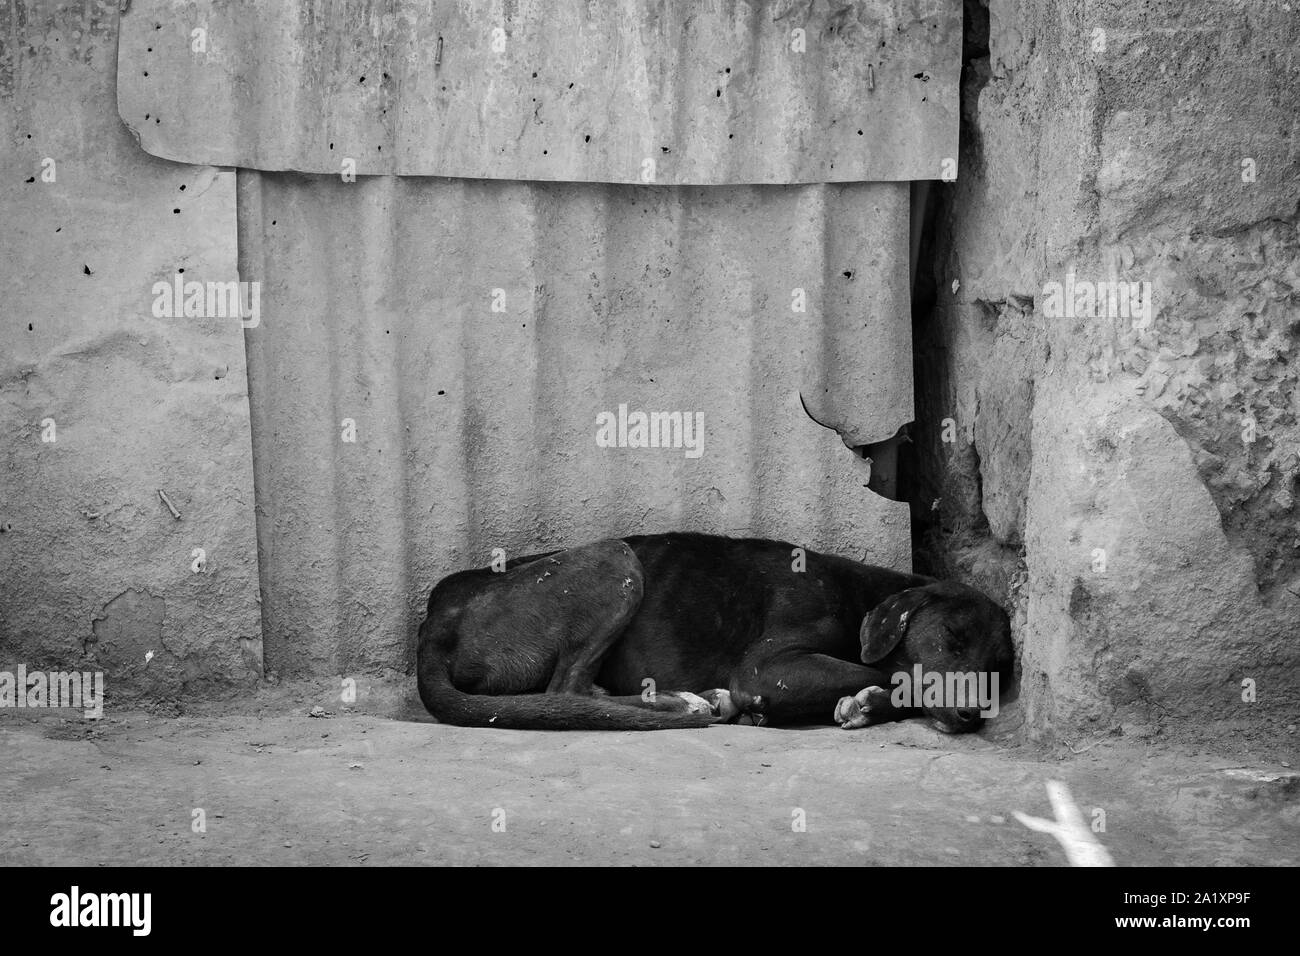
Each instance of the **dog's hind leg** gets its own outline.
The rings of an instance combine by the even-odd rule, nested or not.
[[[430,597],[428,614],[421,626],[417,653],[418,687],[424,706],[441,721],[464,726],[559,730],[582,729],[649,730],[704,727],[713,721],[710,715],[695,713],[652,713],[640,708],[621,706],[606,696],[595,696],[593,682],[604,658],[639,609],[643,594],[643,574],[639,561],[625,542],[613,539],[541,556],[498,573],[484,569],[456,574],[438,583]]]
[[[637,558],[623,541],[605,540],[546,555],[499,573],[479,570],[435,591],[430,616],[422,627],[434,641],[427,650],[445,655],[456,685],[469,693],[495,695],[546,692],[590,694],[601,660],[638,608],[643,594],[643,575]]]
[[[639,608],[643,594],[643,571],[637,558],[623,542],[601,542],[602,550],[594,567],[587,568],[579,587],[570,589],[564,609],[565,629],[559,655],[546,692],[591,695],[595,693],[594,682],[604,657],[623,632]],[[538,563],[544,573],[545,561]]]

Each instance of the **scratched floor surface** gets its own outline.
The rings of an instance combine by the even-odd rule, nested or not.
[[[0,865],[409,864],[921,864],[1065,865],[1067,856],[1052,835],[1023,826],[1014,813],[1052,819],[1046,782],[1064,782],[1085,821],[1117,864],[1293,865],[1300,861],[1300,778],[1277,758],[1228,758],[1108,738],[1067,759],[978,737],[944,737],[918,722],[847,733],[834,728],[786,731],[734,726],[658,733],[554,733],[470,730],[361,712],[311,719],[306,705],[261,713],[168,717],[139,713],[110,715],[94,722],[57,715],[8,712],[0,721]]]

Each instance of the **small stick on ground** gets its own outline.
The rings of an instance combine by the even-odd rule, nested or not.
[[[169,510],[176,521],[181,519],[180,513],[166,494],[161,488],[157,492],[159,497]]]

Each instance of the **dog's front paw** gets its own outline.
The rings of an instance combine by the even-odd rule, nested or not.
[[[733,700],[729,690],[718,688],[702,691],[700,696],[710,705],[711,713],[723,721],[729,722],[735,720],[740,714],[740,709]]]
[[[861,712],[861,708],[855,697],[845,696],[838,701],[834,711],[833,720],[844,729],[854,729],[866,726],[867,716]]]
[[[884,703],[888,704],[888,693],[884,688],[874,685],[860,691],[857,695],[842,697],[836,706],[833,717],[834,721],[840,725],[842,729],[856,729],[868,726],[872,723],[874,710]]]

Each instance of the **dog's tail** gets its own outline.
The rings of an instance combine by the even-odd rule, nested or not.
[[[460,691],[452,682],[445,659],[436,654],[432,660],[420,660],[418,668],[418,689],[425,707],[442,722],[460,726],[547,730],[629,730],[642,731],[705,727],[717,720],[710,715],[650,710],[575,694],[474,695]]]

